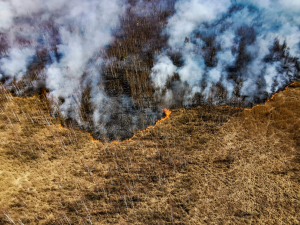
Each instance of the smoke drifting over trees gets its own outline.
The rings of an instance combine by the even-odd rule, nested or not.
[[[129,138],[136,129],[142,129],[152,124],[162,116],[162,108],[187,107],[207,104],[239,104],[249,105],[259,103],[291,82],[300,78],[299,50],[300,34],[299,28],[300,16],[300,1],[220,0],[216,1],[198,0],[121,0],[102,1],[88,0],[50,1],[32,0],[28,1],[10,0],[0,3],[0,76],[2,83],[9,87],[14,94],[19,96],[46,93],[52,107],[53,115],[61,114],[65,119],[69,119],[81,127],[91,132],[95,138],[107,137],[111,140]]]
[[[179,1],[175,2],[175,14],[168,19],[168,25],[163,32],[169,35],[168,45],[162,53],[157,56],[157,62],[153,68],[151,75],[156,86],[160,88],[164,86],[168,76],[178,73],[181,81],[188,83],[191,90],[185,94],[185,101],[188,106],[196,92],[207,97],[213,89],[221,85],[227,88],[229,98],[236,94],[236,89],[240,89],[238,95],[243,97],[246,103],[257,103],[265,99],[273,92],[277,91],[299,77],[299,49],[300,33],[298,24],[300,19],[299,15],[300,5],[299,1],[232,1],[228,0],[216,1],[194,0]],[[178,66],[175,62],[171,63],[172,57],[167,56],[177,51],[183,63]],[[174,97],[173,90],[169,89],[164,97],[168,100]]]

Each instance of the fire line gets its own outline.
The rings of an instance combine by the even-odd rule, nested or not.
[[[165,112],[166,116],[163,118],[159,120],[155,123],[155,125],[147,127],[145,130],[137,131],[138,132],[132,136],[132,137],[123,141],[117,142],[119,141],[115,140],[110,143],[105,143],[108,144],[114,144],[125,143],[133,140],[133,139],[136,135],[138,133],[141,133],[153,128],[158,124],[163,121],[167,119],[170,115],[172,112],[172,111],[166,108],[162,110]],[[243,110],[248,111],[254,109],[254,107],[265,106],[267,103],[268,102],[274,99],[277,94],[284,92],[292,85],[296,83],[297,82],[294,82],[287,86],[286,86],[284,90],[282,91],[276,92],[278,93],[273,94],[271,98],[265,101],[265,103],[263,104],[256,105],[251,108],[246,108]],[[91,133],[87,133],[91,136],[92,141],[96,141],[101,142],[97,139],[95,139],[93,138]],[[223,107],[228,107],[238,109],[238,107],[233,107],[229,106],[225,105],[227,106],[220,106]],[[67,129],[69,128],[66,128],[61,125],[60,124],[60,128],[63,129],[63,128]],[[199,108],[199,107],[200,106],[196,107]]]

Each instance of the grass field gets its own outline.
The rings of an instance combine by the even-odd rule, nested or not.
[[[173,110],[168,117],[147,130],[138,133],[129,141],[106,143],[93,140],[88,133],[69,127],[58,118],[50,118],[48,104],[38,97],[22,98],[13,97],[2,87],[0,97],[1,104],[0,117],[0,224],[231,224],[300,224],[300,218],[300,89],[300,81],[289,86],[286,90],[275,95],[263,105],[256,106],[251,109],[207,106],[189,110],[183,109]]]

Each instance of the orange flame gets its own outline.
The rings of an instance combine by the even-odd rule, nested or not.
[[[166,108],[162,110],[164,111],[166,115],[167,116],[159,120],[155,123],[155,125],[147,127],[145,130],[138,131],[137,133],[141,133],[153,128],[159,123],[167,119],[170,115],[172,111],[168,109],[166,109]],[[135,134],[130,138],[121,142],[119,142],[115,140],[110,143],[107,144],[112,144],[125,143],[133,140],[133,138],[137,135]],[[94,139],[90,133],[87,133],[91,136],[92,140],[92,141],[96,141],[101,142],[98,140]]]
[[[155,123],[155,125],[147,127],[145,130],[138,131],[137,133],[141,133],[153,128],[159,123],[165,120],[169,117],[172,112],[171,110],[165,108],[163,110],[167,116],[159,120]],[[285,92],[288,88],[290,86],[296,83],[297,82],[294,82],[287,86],[286,86],[284,90],[282,91],[276,92],[278,93],[273,94],[271,98],[267,100],[266,101],[263,105],[256,105],[251,108],[246,108],[243,110],[252,110],[254,107],[265,106],[267,103],[268,102],[274,99],[276,95],[282,92]],[[112,144],[125,143],[133,140],[133,138],[137,135],[135,134],[130,138],[121,142],[119,142],[115,140],[110,143],[106,143],[108,144]],[[241,109],[239,107],[235,107],[229,106],[225,105],[227,106],[219,106],[221,107],[237,109]],[[92,134],[91,133],[87,133],[91,136],[92,141],[94,141],[101,142],[98,140],[93,138]],[[60,128],[63,129],[69,129],[67,128],[66,128],[61,125],[60,124]],[[195,108],[192,109],[196,109],[201,107],[199,106]],[[192,110],[191,108],[190,110]]]
[[[153,128],[159,123],[167,119],[170,115],[172,111],[166,108],[162,110],[164,111],[166,115],[167,116],[159,120],[155,123],[155,125],[147,127],[145,130],[138,131],[137,133],[141,133]],[[137,135],[135,134],[130,138],[119,143],[125,143],[133,140],[133,138]],[[118,144],[119,142],[115,140],[114,141],[109,144]]]

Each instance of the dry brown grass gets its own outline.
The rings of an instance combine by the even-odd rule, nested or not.
[[[250,110],[235,109],[227,107],[202,107],[191,110],[182,109],[173,111],[170,117],[147,131],[138,133],[132,141],[118,144],[108,144],[92,141],[90,136],[80,130],[61,128],[59,119],[50,118],[47,107],[38,97],[6,99],[2,88],[0,118],[0,224],[18,223],[33,224],[194,224],[298,224],[300,220],[300,203],[299,199],[300,175],[299,169],[300,135],[300,83],[294,83],[284,92],[278,94],[263,106],[257,106]]]

